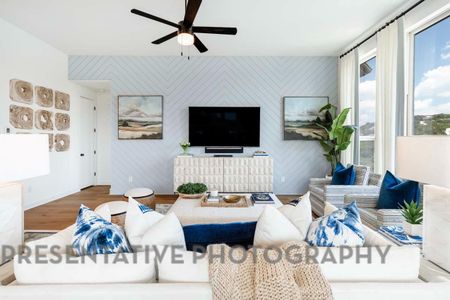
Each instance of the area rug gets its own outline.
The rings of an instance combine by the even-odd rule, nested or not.
[[[167,213],[172,206],[174,204],[156,204],[155,207],[155,211],[159,213],[164,214],[164,215],[167,214]]]
[[[24,234],[24,243],[29,242],[43,238],[50,236],[56,233],[58,231],[35,231],[31,230],[29,231],[25,231]]]

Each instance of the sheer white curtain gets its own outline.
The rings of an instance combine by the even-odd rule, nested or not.
[[[359,66],[358,61],[358,54],[357,50],[353,50],[348,54],[343,57],[339,60],[339,109],[341,110],[350,106],[352,109],[347,118],[346,125],[354,124],[354,116],[355,114],[354,109],[357,96],[358,84],[358,70]],[[351,144],[346,150],[342,152],[341,157],[341,163],[345,165],[349,163],[353,164],[354,158],[354,138]]]
[[[403,75],[399,70],[399,31],[403,32],[402,28],[398,28],[404,23],[395,21],[377,34],[377,55],[376,78],[376,116],[375,139],[375,172],[382,174],[387,170],[395,171],[395,139],[397,135],[397,110],[398,102],[402,100],[398,93],[400,82],[397,77]]]

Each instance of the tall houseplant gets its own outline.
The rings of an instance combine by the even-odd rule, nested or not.
[[[330,163],[332,168],[333,173],[338,162],[340,162],[341,156],[341,152],[347,149],[351,142],[351,138],[355,130],[355,126],[348,125],[344,125],[351,108],[344,108],[337,116],[337,107],[331,104],[327,104],[319,110],[324,113],[324,119],[319,118],[316,120],[316,124],[325,130],[326,134],[318,137],[321,145],[324,151],[324,155]]]

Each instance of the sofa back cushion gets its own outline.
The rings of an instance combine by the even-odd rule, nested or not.
[[[369,180],[370,171],[370,167],[362,165],[354,165],[354,169],[356,174],[354,185],[367,185]]]
[[[328,281],[333,282],[345,281],[360,282],[373,282],[414,281],[418,279],[420,266],[420,248],[412,246],[389,246],[347,247],[343,249],[339,247],[320,247],[316,248],[318,261],[323,274]]]
[[[24,259],[20,260],[17,256],[14,259],[14,273],[18,284],[24,285],[45,284],[84,284],[107,283],[150,283],[156,281],[156,274],[154,254],[150,252],[142,252],[140,253],[101,254],[90,257],[70,257],[64,254],[59,256],[49,254],[45,257],[30,256],[28,260]],[[45,258],[46,263],[42,262]]]
[[[404,201],[409,203],[412,201],[419,202],[421,194],[418,182],[407,180],[403,180],[398,178],[394,176],[391,172],[387,171],[385,175],[381,186],[380,193],[377,205],[377,209],[400,209],[404,205]]]
[[[377,186],[381,186],[382,182],[382,176],[379,174],[374,173],[370,173],[369,178],[368,185]]]
[[[158,283],[181,283],[185,282],[198,283],[209,283],[209,259],[206,253],[202,253],[190,251],[185,251],[177,248],[169,249],[162,255],[164,249],[157,247],[161,254],[160,259],[156,258],[158,274]]]
[[[338,163],[332,177],[331,185],[353,185],[355,182],[356,177],[356,173],[353,165],[350,165],[350,166],[346,168],[340,163]]]

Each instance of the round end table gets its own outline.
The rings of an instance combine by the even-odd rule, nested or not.
[[[128,202],[124,201],[110,201],[112,202],[107,202],[102,204],[95,208],[95,211],[97,211],[102,207],[106,205],[108,205],[109,208],[111,213],[111,222],[118,225],[123,227],[125,223],[125,219],[128,206]]]
[[[140,203],[149,207],[150,207],[153,203],[152,199],[154,195],[154,191],[152,189],[146,188],[134,188],[132,189],[127,191],[124,195],[125,198],[131,197]]]

